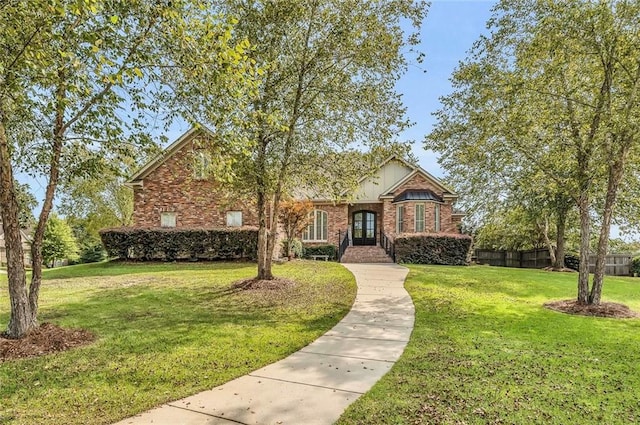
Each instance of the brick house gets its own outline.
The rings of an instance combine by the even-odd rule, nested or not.
[[[328,199],[311,199],[315,207],[308,227],[301,236],[303,243],[309,245],[329,244],[338,246],[346,233],[350,236],[349,246],[378,246],[383,234],[391,240],[400,233],[459,233],[459,225],[464,214],[455,211],[454,204],[458,196],[425,170],[400,158],[393,156],[384,161],[371,176],[363,177],[354,194],[344,194],[349,201],[339,202]],[[127,183],[134,191],[134,227],[192,227],[257,226],[255,207],[251,201],[239,199],[225,189],[224,184],[210,181],[202,171],[209,159],[201,141],[207,135],[204,130],[192,129],[180,137],[160,155],[141,168]]]

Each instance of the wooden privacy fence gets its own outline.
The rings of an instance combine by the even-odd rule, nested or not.
[[[486,264],[494,266],[521,268],[542,268],[551,266],[551,259],[548,250],[544,249],[539,249],[522,251],[490,250],[477,249],[475,252],[476,262],[479,264]],[[605,257],[605,274],[609,275],[624,276],[629,276],[632,256],[628,254],[610,254]],[[590,273],[594,273],[596,256],[591,254],[589,264]]]

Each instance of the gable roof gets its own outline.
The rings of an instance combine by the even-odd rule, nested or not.
[[[367,180],[373,177],[376,173],[380,171],[388,164],[392,161],[396,161],[411,170],[408,174],[398,180],[382,190],[380,197],[392,197],[395,190],[418,174],[421,175],[443,192],[445,197],[450,198],[448,197],[456,198],[457,194],[451,189],[445,185],[438,179],[419,166],[411,163],[396,155],[392,155],[383,161],[376,167],[374,171],[368,175],[363,177],[359,180],[358,184],[362,186]],[[346,196],[346,191],[341,195]]]
[[[133,174],[125,184],[129,186],[136,185],[168,159],[199,134],[206,134],[213,135],[213,132],[204,126],[199,125],[193,127],[182,135],[159,154]]]

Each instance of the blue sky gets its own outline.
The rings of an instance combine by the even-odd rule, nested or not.
[[[479,0],[473,1],[437,0],[432,2],[429,12],[421,28],[421,43],[420,48],[426,55],[426,60],[419,66],[410,66],[409,71],[399,82],[397,86],[399,92],[403,94],[403,100],[408,109],[409,118],[417,124],[401,135],[402,140],[414,140],[413,152],[419,159],[420,165],[436,177],[442,177],[443,173],[437,163],[437,156],[434,152],[424,150],[422,141],[425,135],[430,132],[435,121],[431,114],[440,108],[439,98],[452,92],[449,78],[459,62],[465,59],[468,51],[481,34],[487,34],[486,23],[491,14],[490,10],[496,2]]]

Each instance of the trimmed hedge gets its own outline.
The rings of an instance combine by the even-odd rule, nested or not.
[[[326,244],[328,245],[304,246],[303,253],[303,258],[310,259],[312,255],[327,255],[329,260],[337,260],[337,246]]]
[[[395,238],[395,252],[396,262],[401,263],[424,264],[457,265],[468,265],[467,256],[469,250],[471,246],[472,239],[469,235],[451,234],[422,234],[420,235],[400,235]]]
[[[177,260],[222,260],[245,259],[253,260],[257,258],[257,246],[258,234],[257,229],[244,227],[240,228],[140,228],[122,227],[101,230],[100,235],[104,246],[110,256],[122,259],[147,261],[152,260],[172,261]]]

